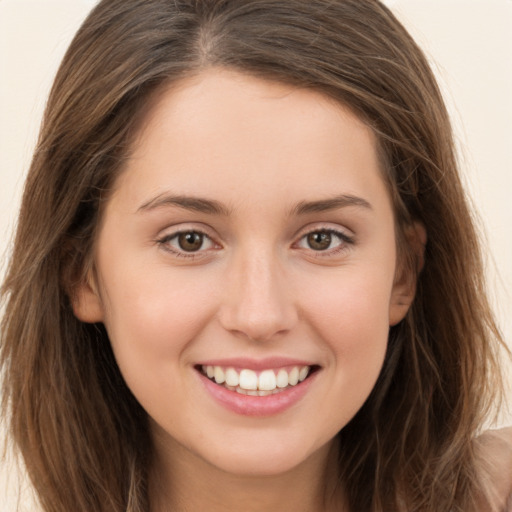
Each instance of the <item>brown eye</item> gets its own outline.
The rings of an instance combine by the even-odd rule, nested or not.
[[[177,234],[177,241],[180,249],[186,252],[193,252],[197,251],[202,248],[204,240],[204,235],[200,233],[191,231],[193,232],[185,232]]]
[[[163,236],[158,242],[158,243],[162,248],[176,256],[187,257],[192,257],[204,255],[211,249],[218,248],[211,238],[206,234],[200,231],[190,230],[188,231],[180,231]]]
[[[330,232],[322,231],[318,231],[316,232],[312,232],[307,235],[307,245],[312,249],[316,251],[323,251],[329,249],[331,245],[332,241],[332,236]]]

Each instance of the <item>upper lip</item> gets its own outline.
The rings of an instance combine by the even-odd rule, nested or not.
[[[309,361],[285,357],[269,357],[261,359],[256,359],[244,357],[235,357],[237,358],[213,359],[203,360],[197,363],[198,366],[214,366],[239,368],[246,369],[250,369],[256,371],[262,371],[268,369],[280,368],[290,366],[312,366],[315,364]]]

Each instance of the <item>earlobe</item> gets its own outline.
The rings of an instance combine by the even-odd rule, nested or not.
[[[103,305],[94,279],[90,274],[82,282],[75,287],[71,295],[71,301],[74,314],[80,321],[87,323],[93,323],[102,322],[104,319]]]
[[[391,296],[389,312],[389,326],[397,325],[406,315],[415,297],[418,277],[424,265],[424,255],[427,238],[426,230],[423,224],[415,222],[406,230],[404,238],[408,248],[404,251],[412,255],[413,264],[402,264],[396,276]]]
[[[393,326],[399,323],[406,315],[411,305],[414,298],[414,293],[409,295],[401,294],[402,295],[393,296],[390,304],[389,317],[389,325]]]

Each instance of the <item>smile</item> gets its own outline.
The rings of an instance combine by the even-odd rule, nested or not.
[[[266,396],[280,393],[291,387],[295,386],[306,379],[313,369],[313,366],[294,366],[285,368],[273,369],[267,369],[259,372],[249,369],[239,369],[231,367],[227,367],[208,365],[202,365],[200,368],[201,373],[217,384],[237,393],[252,396]]]

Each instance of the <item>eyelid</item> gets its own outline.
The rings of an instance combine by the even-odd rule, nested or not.
[[[343,226],[336,224],[325,222],[320,222],[316,223],[311,223],[297,231],[293,238],[296,239],[300,239],[309,234],[316,232],[330,232],[338,235],[344,238],[353,240],[355,238],[355,234],[349,229]]]
[[[191,223],[180,223],[178,225],[164,229],[155,239],[155,243],[159,245],[165,251],[178,257],[192,259],[204,257],[213,249],[219,249],[223,247],[218,243],[215,236],[210,233],[213,230]],[[184,233],[193,233],[197,233],[210,240],[213,247],[188,252],[174,247],[169,244],[169,242]]]
[[[331,224],[311,224],[306,227],[301,229],[295,238],[294,247],[308,252],[316,258],[328,258],[348,250],[351,246],[355,244],[355,236],[352,231],[338,225],[334,226]],[[318,232],[323,232],[330,233],[342,240],[340,244],[333,248],[324,250],[315,250],[311,248],[307,248],[299,247],[298,245],[306,236]]]
[[[207,226],[190,223],[181,223],[174,226],[170,226],[166,228],[155,238],[155,242],[168,252],[178,257],[193,259],[205,257],[213,250],[217,250],[222,248],[222,244],[217,241],[218,237],[211,233],[212,229]],[[311,224],[300,229],[294,237],[295,242],[292,244],[292,248],[300,249],[308,252],[316,258],[329,257],[348,250],[350,246],[355,243],[355,236],[352,231],[339,225],[334,225],[327,223],[321,223],[319,224]],[[183,233],[188,233],[193,232],[198,233],[210,240],[213,247],[189,252],[168,246],[168,242]],[[330,233],[339,238],[341,242],[334,248],[322,250],[317,250],[300,247],[298,245],[305,237],[316,232],[325,232]]]

